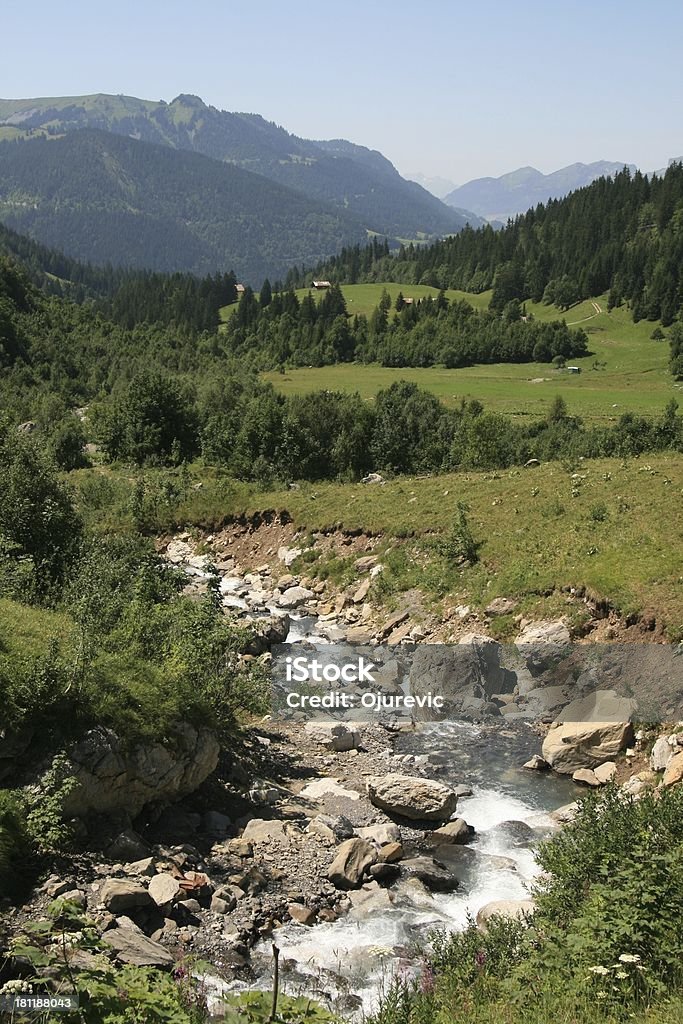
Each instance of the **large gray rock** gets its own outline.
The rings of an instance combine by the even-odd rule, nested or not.
[[[82,817],[88,814],[110,814],[123,811],[131,818],[136,817],[148,802],[173,801],[191,793],[199,787],[217,766],[220,748],[215,733],[205,729],[198,730],[187,723],[179,723],[174,732],[174,741],[167,746],[160,743],[139,746],[128,752],[113,732],[100,727],[91,730],[84,739],[69,751],[69,770],[76,780],[76,786],[65,798],[63,808],[64,817]]]
[[[515,640],[515,644],[520,646],[546,644],[567,645],[570,641],[570,633],[565,620],[548,621],[544,620],[531,623],[524,628]]]
[[[312,740],[328,750],[336,752],[343,752],[358,748],[360,741],[360,733],[342,722],[307,722],[304,728],[306,733]]]
[[[417,878],[430,889],[436,891],[451,891],[457,888],[459,884],[458,879],[442,864],[427,856],[420,856],[401,861],[401,874],[408,878]]]
[[[457,798],[453,789],[441,783],[426,779],[394,773],[383,776],[371,777],[367,783],[367,791],[371,802],[385,811],[413,820],[434,820],[442,822],[447,821],[456,809]]]
[[[147,907],[152,905],[153,901],[148,891],[141,883],[123,879],[108,879],[103,885],[100,895],[100,899],[108,911],[116,915],[121,914],[131,909]]]
[[[438,829],[425,835],[425,840],[434,845],[439,845],[461,843],[467,842],[474,833],[474,828],[461,818],[457,818]]]
[[[524,899],[520,900],[501,900],[493,901],[487,904],[480,909],[476,916],[477,925],[484,930],[487,923],[491,917],[495,916],[512,919],[521,919],[527,915],[533,914],[535,907],[535,902],[531,899]]]
[[[173,877],[170,873],[162,872],[151,878],[148,890],[149,894],[156,904],[161,907],[171,903],[178,898],[182,891],[177,879]]]
[[[665,770],[674,753],[674,751],[667,737],[661,736],[656,740],[651,753],[650,762],[650,766],[653,771],[661,772]]]
[[[394,823],[383,823],[357,828],[356,831],[359,837],[371,842],[380,847],[383,847],[393,843],[400,843],[402,839],[400,829]]]
[[[247,823],[243,831],[241,839],[252,843],[266,842],[271,841],[286,842],[287,838],[284,829],[284,822],[280,820],[266,820],[258,818],[254,818]]]
[[[314,592],[303,587],[299,586],[293,586],[286,590],[280,597],[278,601],[278,605],[283,608],[296,608],[315,598]]]
[[[338,847],[337,852],[328,872],[328,878],[338,889],[351,889],[359,887],[365,873],[378,859],[378,852],[372,844],[360,838],[352,838],[344,842]]]
[[[611,760],[633,740],[633,728],[630,722],[569,722],[552,727],[544,740],[542,747],[542,757],[557,772],[563,774],[572,774],[581,768],[592,768]]]
[[[302,798],[313,801],[320,801],[324,802],[326,798],[335,799],[340,798],[355,801],[360,800],[360,793],[342,786],[336,778],[321,778],[315,780],[304,787],[299,794]]]
[[[174,963],[174,958],[161,944],[149,938],[131,922],[127,922],[103,933],[102,938],[103,942],[115,950],[116,958],[120,962],[140,967],[152,967],[164,969],[171,969]]]

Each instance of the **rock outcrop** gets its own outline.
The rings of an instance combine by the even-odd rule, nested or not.
[[[99,727],[92,730],[68,753],[71,764],[70,771],[78,783],[65,799],[63,813],[68,817],[84,817],[90,814],[109,814],[122,812],[134,819],[146,804],[155,801],[174,801],[196,790],[216,768],[219,754],[219,744],[215,735],[208,729],[196,729],[188,723],[181,723],[176,727],[173,745],[157,743],[137,747],[131,751],[126,750],[112,731]]]

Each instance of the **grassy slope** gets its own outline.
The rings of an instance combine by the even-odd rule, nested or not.
[[[557,613],[563,599],[542,596],[563,586],[586,586],[626,613],[650,608],[667,626],[671,636],[683,635],[683,455],[663,455],[626,461],[614,459],[584,462],[577,471],[584,480],[572,480],[574,468],[550,463],[535,469],[447,475],[429,478],[401,478],[381,486],[354,484],[302,484],[300,489],[264,492],[196,467],[193,474],[205,484],[199,492],[190,490],[169,518],[161,518],[150,528],[161,530],[189,524],[214,529],[228,516],[270,509],[289,511],[298,526],[313,529],[337,525],[384,534],[388,544],[392,537],[410,537],[402,565],[397,566],[396,587],[421,585],[450,602],[484,605],[497,595],[517,596],[524,602],[523,610],[536,614]],[[464,571],[448,571],[434,551],[433,535],[449,531],[458,499],[468,503],[474,536],[483,541],[480,565]],[[109,528],[117,529],[117,509],[125,510],[131,481],[117,471],[104,470],[112,488],[106,506],[97,515],[109,517]],[[73,475],[82,483],[93,471]]]
[[[661,412],[667,401],[680,391],[668,372],[668,343],[651,341],[650,336],[655,326],[652,322],[633,323],[626,308],[595,315],[591,301],[585,301],[564,314],[550,305],[527,303],[527,310],[541,321],[564,318],[570,323],[577,322],[588,333],[591,356],[575,361],[582,369],[581,375],[571,375],[540,363],[488,365],[451,370],[436,367],[425,369],[397,369],[349,364],[287,371],[284,375],[275,372],[265,375],[279,390],[289,394],[322,389],[357,391],[367,400],[396,379],[412,380],[434,393],[448,405],[458,404],[463,397],[479,399],[489,408],[511,415],[543,416],[556,393],[564,396],[572,413],[582,416],[588,421],[610,423],[627,411],[648,415]],[[343,288],[350,311],[367,313],[377,304],[384,284],[347,286]],[[399,291],[415,297],[437,293],[436,289],[423,286],[385,285],[394,300]],[[474,295],[452,291],[447,293],[450,298],[464,298],[480,308],[487,308],[490,292]],[[599,296],[596,301],[606,311],[606,296]],[[596,360],[605,367],[592,369]]]

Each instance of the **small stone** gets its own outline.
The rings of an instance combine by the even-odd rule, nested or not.
[[[402,859],[404,851],[401,842],[392,842],[381,847],[379,853],[379,860],[385,863],[394,863]]]
[[[537,754],[535,754],[523,766],[523,768],[528,770],[543,771],[549,770],[550,766],[544,758]]]
[[[608,761],[598,766],[593,770],[596,778],[601,785],[605,785],[612,781],[616,775],[617,767],[616,763],[612,761]]]
[[[313,925],[316,919],[316,911],[302,904],[293,903],[288,906],[288,912],[291,918],[298,923],[307,926]]]
[[[572,776],[573,781],[579,784],[588,786],[593,788],[598,787],[600,783],[593,770],[585,768],[575,770]]]
[[[243,838],[232,839],[228,844],[228,852],[241,858],[251,857],[253,854],[253,846],[247,839]]]
[[[151,878],[149,885],[148,892],[151,897],[159,907],[164,907],[176,900],[181,892],[181,888],[177,879],[168,873],[162,872]]]

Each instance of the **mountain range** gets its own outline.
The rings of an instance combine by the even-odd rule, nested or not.
[[[232,267],[255,282],[265,274],[280,277],[291,264],[313,263],[344,245],[377,234],[397,240],[424,240],[455,233],[468,222],[476,226],[481,219],[444,204],[416,183],[405,180],[382,154],[344,140],[305,141],[257,115],[218,110],[192,95],[180,95],[170,103],[99,94],[85,97],[0,100],[0,220],[80,259],[201,273]],[[161,167],[173,189],[164,193]]]
[[[546,175],[530,166],[520,168],[496,178],[485,177],[472,180],[445,195],[444,202],[453,207],[465,207],[486,220],[504,222],[508,219],[552,198],[562,198],[570,192],[588,185],[601,176],[612,176],[627,166],[634,172],[635,165],[626,165],[622,162],[598,161],[589,164],[575,163]]]

